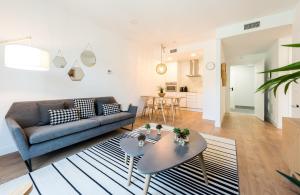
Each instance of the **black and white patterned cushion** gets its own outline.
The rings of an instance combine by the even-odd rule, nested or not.
[[[71,109],[64,109],[52,110],[48,110],[50,117],[50,125],[55,125],[70,122],[80,120],[78,109],[73,108]]]
[[[95,116],[95,110],[94,99],[74,99],[74,107],[78,109],[79,111],[80,118],[90,118]]]
[[[103,114],[104,116],[109,115],[116,113],[119,113],[120,111],[120,105],[118,103],[115,103],[111,104],[104,104],[102,105],[103,109]]]

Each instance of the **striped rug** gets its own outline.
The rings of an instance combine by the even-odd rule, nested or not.
[[[138,129],[132,133],[113,138],[83,151],[47,166],[39,169],[33,172],[10,181],[0,186],[0,194],[8,194],[16,187],[32,181],[35,186],[31,194],[53,194],[57,195],[82,194],[100,195],[111,194],[123,195],[130,194],[142,194],[144,183],[144,176],[140,174],[134,169],[131,186],[127,186],[127,173],[128,169],[124,162],[124,154],[119,146],[119,141],[126,136],[136,136]],[[204,153],[204,158],[209,182],[208,186],[205,184],[199,163],[197,158],[172,169],[162,172],[152,177],[148,194],[207,194],[211,195],[228,194],[239,194],[239,187],[235,141],[205,134],[200,134],[208,141],[208,147]],[[135,164],[137,163],[138,159],[136,159]]]

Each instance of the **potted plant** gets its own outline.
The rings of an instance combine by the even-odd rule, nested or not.
[[[293,175],[291,176],[286,174],[278,170],[277,171],[278,173],[289,181],[293,184],[298,187],[299,191],[300,189],[300,179],[298,178],[297,177],[297,176],[300,177],[300,173],[291,174]]]
[[[259,91],[263,92],[270,91],[268,90],[273,91],[274,96],[276,97],[277,89],[278,91],[279,86],[284,85],[284,93],[286,94],[288,90],[291,83],[299,84],[297,83],[298,79],[300,79],[300,61],[278,68],[269,70],[260,73],[271,75],[269,76],[271,77],[273,72],[274,73],[286,73],[279,76],[271,79],[267,81],[257,89],[257,93]],[[294,174],[291,176],[277,170],[277,171],[280,175],[284,177],[294,184],[300,189],[300,179],[299,181],[300,174],[298,173]],[[296,43],[298,44],[294,44],[282,45],[286,47],[300,48],[300,43]]]
[[[165,96],[164,89],[163,87],[159,86],[159,94],[158,92],[159,97],[164,97]]]
[[[175,141],[178,141],[178,135],[179,135],[181,131],[180,128],[174,128],[173,131],[175,135]]]
[[[139,147],[143,147],[145,142],[146,136],[142,133],[140,133],[137,138],[138,138],[138,141]]]
[[[295,83],[297,84],[297,80],[300,79],[300,61],[293,63],[279,68],[268,70],[260,73],[268,74],[272,75],[272,73],[284,72],[287,73],[283,75],[269,80],[267,81],[257,89],[257,92],[260,91],[264,92],[270,90],[272,90],[276,98],[276,93],[279,86],[281,85],[285,85],[284,88],[284,93],[286,94],[289,88],[290,84],[294,82]],[[296,44],[282,45],[286,47],[291,47],[298,48],[300,47],[300,43]]]
[[[175,134],[175,140],[179,142],[180,145],[185,145],[185,143],[189,141],[190,130],[187,128],[186,128],[182,130],[179,128],[174,128],[173,131]]]
[[[157,132],[158,133],[156,134],[161,135],[161,132],[162,126],[163,125],[159,124],[156,126]]]
[[[151,127],[149,123],[148,122],[145,126],[146,130],[147,130],[147,134],[150,134],[151,130]]]

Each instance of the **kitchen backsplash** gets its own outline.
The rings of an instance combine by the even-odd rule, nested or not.
[[[189,61],[182,61],[178,62],[178,88],[182,87],[183,86],[187,86],[189,91],[196,92],[201,92],[203,84],[202,83],[202,77],[190,77],[186,76],[189,74]],[[202,66],[200,64],[200,74],[202,74],[202,69],[201,71]]]

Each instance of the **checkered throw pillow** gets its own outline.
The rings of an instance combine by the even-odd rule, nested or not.
[[[48,110],[50,117],[50,125],[55,125],[70,122],[80,120],[78,109],[73,108],[71,109],[64,109],[52,110]]]
[[[120,111],[120,105],[118,103],[115,103],[111,104],[104,104],[102,105],[103,109],[103,114],[104,116],[109,115],[116,113],[119,113]]]
[[[87,119],[85,118],[90,118],[95,116],[95,110],[94,99],[74,99],[74,107],[78,109],[79,111],[80,118]]]

